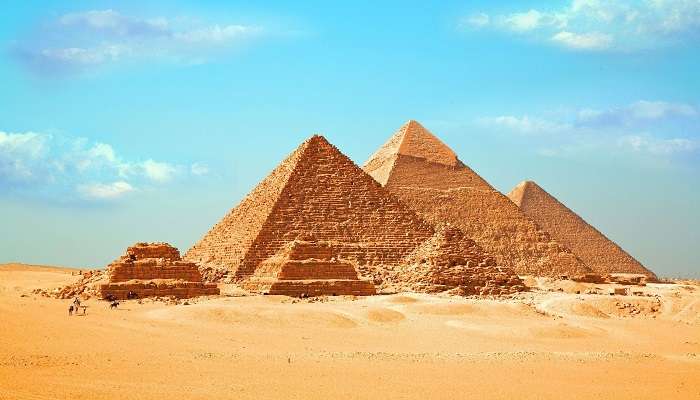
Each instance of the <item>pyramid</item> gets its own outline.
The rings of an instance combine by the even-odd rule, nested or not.
[[[524,284],[512,269],[498,266],[494,258],[485,254],[475,242],[467,237],[460,230],[447,226],[443,226],[428,240],[406,257],[405,264],[394,270],[392,280],[397,282],[400,289],[427,292],[440,292],[448,290],[455,290],[462,295],[504,295],[526,290]]]
[[[107,267],[109,283],[100,285],[99,290],[102,298],[127,299],[130,293],[137,298],[154,297],[154,296],[186,298],[207,295],[216,295],[220,293],[216,284],[204,282],[196,264],[190,262],[182,261],[178,250],[166,243],[137,243],[127,249],[126,253]]]
[[[516,186],[507,196],[527,215],[553,236],[557,240],[568,247],[596,273],[602,274],[621,273],[643,274],[649,277],[656,278],[654,274],[607,237],[535,183],[531,181],[524,181]]]
[[[244,282],[243,287],[249,290],[269,294],[293,296],[348,295],[372,295],[376,293],[374,285],[368,280],[359,279],[357,269],[349,262],[338,258],[333,244],[327,242],[300,240],[294,240],[286,245],[272,257],[262,262],[251,277]]]
[[[396,195],[426,220],[436,225],[449,223],[473,239],[488,253],[494,256],[499,265],[512,268],[518,273],[546,276],[577,275],[591,271],[568,249],[561,245],[541,229],[505,196],[496,190],[475,172],[460,161],[451,149],[416,121],[411,120],[400,128],[366,163],[363,169],[388,190]]]
[[[186,253],[185,259],[207,267],[225,268],[233,273],[236,281],[252,276],[260,264],[277,253],[291,241],[310,236],[318,240],[332,243],[339,257],[360,266],[398,264],[415,248],[433,235],[434,229],[383,188],[324,138],[316,135],[305,141],[247,196]]]

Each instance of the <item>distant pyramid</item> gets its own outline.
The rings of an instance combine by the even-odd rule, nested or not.
[[[654,274],[612,241],[535,183],[531,181],[524,181],[517,185],[507,196],[527,215],[553,236],[557,240],[569,248],[596,273],[604,274],[611,273],[628,273],[643,274],[655,278]]]
[[[331,244],[338,257],[357,266],[363,274],[376,278],[370,266],[400,265],[408,254],[434,235],[435,229],[387,191],[321,136],[313,136],[302,144],[267,177],[236,207],[232,210],[186,253],[185,258],[204,266],[223,267],[233,272],[238,280],[250,278],[262,263],[276,254],[288,243],[311,237],[318,241]],[[480,248],[471,250],[481,252]]]
[[[496,190],[470,168],[462,163],[451,149],[416,121],[411,120],[403,126],[366,162],[363,169],[425,219],[437,225],[449,224],[460,229],[496,259],[499,265],[513,268],[517,273],[551,276],[581,274],[591,271],[572,252],[558,243],[526,216],[505,196]]]

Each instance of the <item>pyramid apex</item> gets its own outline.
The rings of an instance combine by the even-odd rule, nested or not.
[[[374,170],[399,155],[420,158],[428,162],[452,166],[456,166],[460,163],[455,152],[451,149],[416,120],[410,119],[396,131],[384,145],[376,152],[375,152],[365,164],[370,170]]]

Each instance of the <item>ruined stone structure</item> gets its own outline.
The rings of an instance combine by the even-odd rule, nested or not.
[[[555,276],[590,272],[589,268],[569,250],[553,239],[507,198],[459,160],[453,151],[416,121],[410,121],[403,126],[366,162],[363,169],[425,219],[436,225],[448,223],[458,228],[478,243],[485,251],[494,256],[499,265],[511,268],[520,274]]]
[[[555,239],[569,248],[595,272],[601,274],[621,273],[642,274],[655,279],[654,273],[647,269],[615,243],[532,181],[524,181],[515,187],[508,196],[520,209],[540,226],[551,234]]]
[[[355,265],[362,276],[371,277],[376,285],[381,285],[391,267],[404,264],[407,257],[435,234],[434,228],[380,185],[321,136],[313,136],[302,144],[267,177],[236,207],[232,210],[186,253],[185,259],[207,267],[224,267],[233,272],[236,279],[243,285],[257,290],[273,292],[283,287],[289,293],[298,293],[299,281],[315,281],[319,291],[328,292],[329,282],[317,282],[321,280],[343,280],[353,287],[346,290],[365,294],[366,284],[355,282]],[[480,248],[472,247],[464,258],[484,257]],[[332,261],[328,260],[327,245],[332,249]],[[308,237],[316,241],[315,247],[308,244]],[[303,289],[309,294],[311,285]],[[280,284],[270,284],[273,280]]]
[[[438,230],[433,237],[420,246],[407,257],[405,264],[395,269],[391,280],[398,282],[398,288],[430,293],[453,290],[462,295],[504,295],[526,290],[524,284],[512,269],[498,266],[494,258],[485,254],[473,240],[469,239],[458,229],[447,226]]]
[[[138,243],[127,249],[126,253],[108,266],[109,283],[100,285],[101,296],[105,298],[111,295],[118,299],[126,299],[129,292],[133,292],[138,298],[160,296],[171,296],[179,298],[186,298],[204,295],[216,295],[220,293],[216,284],[204,284],[196,264],[190,262],[182,261],[178,250],[166,243]]]
[[[283,247],[278,253],[261,263],[253,275],[243,283],[243,287],[249,290],[269,294],[278,294],[291,296],[350,295],[364,296],[376,294],[375,286],[368,280],[360,279],[354,265],[347,261],[339,259],[332,243],[325,242],[294,240]]]

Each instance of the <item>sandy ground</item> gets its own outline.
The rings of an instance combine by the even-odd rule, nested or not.
[[[555,398],[664,399],[700,398],[700,287],[689,285],[649,285],[643,291],[660,297],[618,296],[537,291],[515,300],[479,300],[412,294],[404,294],[357,299],[334,298],[324,302],[299,301],[277,296],[224,297],[200,299],[190,305],[127,301],[117,310],[109,310],[106,303],[88,299],[88,315],[68,317],[69,300],[52,299],[32,294],[31,289],[54,287],[75,281],[69,269],[0,265],[0,399],[234,399],[285,398],[296,399],[363,398],[437,399],[473,398],[534,399]],[[550,288],[560,286],[570,292],[593,286],[530,279],[531,283]]]

